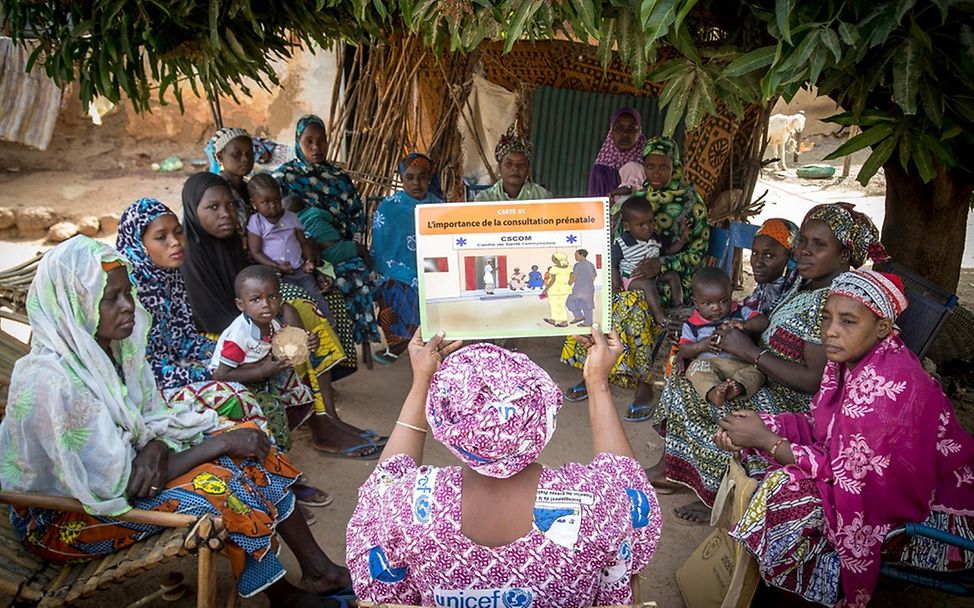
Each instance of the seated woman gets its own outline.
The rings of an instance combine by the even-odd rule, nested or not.
[[[824,377],[808,413],[758,414],[749,410],[734,411],[721,418],[714,440],[724,450],[741,450],[748,467],[763,480],[740,522],[730,531],[757,559],[766,582],[820,604],[865,607],[877,583],[882,553],[912,566],[943,570],[974,567],[974,552],[965,552],[919,538],[903,542],[884,543],[885,536],[894,527],[917,522],[974,540],[974,439],[958,424],[951,401],[899,338],[893,322],[907,305],[898,276],[871,271],[852,271],[834,279],[822,315],[822,335],[828,359]]]
[[[678,274],[685,298],[690,296],[690,281],[694,272],[702,265],[708,247],[710,231],[707,221],[707,210],[692,184],[685,181],[678,145],[670,138],[654,138],[647,143],[642,152],[647,171],[647,180],[642,191],[633,196],[645,196],[654,207],[657,238],[672,242],[682,238],[686,245],[679,252],[661,258],[646,260],[637,267],[630,278],[655,277],[672,270]],[[633,422],[651,419],[655,408],[652,403],[654,396],[652,368],[654,344],[663,330],[655,321],[642,291],[634,290],[613,293],[612,310],[612,326],[626,343],[625,352],[609,378],[614,384],[627,389],[636,389],[624,419]],[[586,352],[570,337],[566,340],[561,357],[562,362],[580,369],[584,366]],[[684,302],[673,302],[669,285],[666,281],[657,281],[662,307],[679,306]],[[584,384],[580,382],[567,390],[565,397],[567,401],[583,401],[587,396]]]
[[[374,266],[380,279],[375,298],[379,306],[379,324],[383,331],[387,346],[385,350],[374,354],[375,361],[381,364],[392,364],[405,349],[420,323],[416,254],[415,209],[417,205],[444,202],[430,191],[433,164],[430,158],[420,153],[411,153],[399,161],[398,170],[404,189],[383,199],[373,217],[371,252]]]
[[[441,334],[424,345],[418,333],[408,348],[415,378],[378,467],[360,488],[358,505],[347,528],[347,558],[358,598],[370,601],[432,606],[469,605],[469,598],[492,598],[491,606],[586,606],[631,603],[630,580],[652,559],[663,523],[656,499],[637,461],[617,415],[606,380],[623,347],[615,332],[607,340],[594,325],[591,338],[579,337],[591,348],[584,374],[591,390],[589,409],[595,458],[587,465],[572,463],[550,470],[535,461],[553,434],[562,395],[547,373],[523,355],[487,343],[471,346],[441,360],[460,345],[443,343]],[[462,462],[462,466],[439,468],[422,465],[427,429]]]
[[[628,162],[642,162],[642,152],[646,139],[642,132],[641,115],[638,110],[628,107],[622,107],[611,116],[609,130],[593,164],[588,180],[588,197],[604,197],[624,183],[619,170]]]
[[[367,262],[368,252],[362,241],[367,218],[356,188],[348,176],[339,168],[326,160],[327,135],[323,121],[315,115],[307,115],[298,120],[296,129],[295,158],[282,165],[272,174],[280,183],[286,208],[297,214],[305,228],[306,234],[319,245],[323,259],[334,266],[336,277],[334,285],[343,295],[348,314],[353,322],[353,342],[364,346],[380,340],[374,310],[375,279]],[[354,350],[347,353],[351,359],[355,357]]]
[[[751,245],[750,264],[756,285],[751,294],[744,298],[741,304],[768,317],[800,277],[793,255],[800,238],[800,229],[791,221],[779,218],[772,218],[765,221],[755,234]]]
[[[294,497],[290,488],[300,473],[251,422],[224,433],[213,410],[196,411],[164,403],[145,360],[145,337],[151,321],[143,308],[135,302],[124,257],[103,243],[79,235],[49,251],[39,265],[28,298],[29,319],[33,334],[31,352],[16,362],[10,385],[10,410],[0,425],[0,482],[5,490],[74,497],[87,508],[84,514],[20,507],[11,510],[11,522],[27,548],[47,560],[60,562],[104,556],[162,531],[161,527],[110,520],[133,508],[221,516],[230,534],[225,545],[241,596],[248,597],[264,591],[273,605],[321,606],[317,593],[334,591],[350,584],[348,571],[332,563],[315,542],[303,518],[294,516]],[[284,568],[277,559],[274,538],[277,533],[295,553],[302,568],[301,590],[284,580]]]
[[[811,397],[819,388],[826,360],[821,334],[821,314],[832,280],[851,266],[858,268],[869,258],[875,261],[888,259],[879,241],[879,233],[868,217],[854,211],[849,203],[833,203],[812,208],[803,220],[797,252],[797,266],[801,277],[772,312],[769,325],[757,344],[740,329],[721,328],[713,338],[714,348],[755,364],[768,380],[751,398],[734,400],[717,407],[700,398],[690,382],[682,374],[674,373],[667,378],[654,424],[665,440],[664,453],[659,462],[648,469],[649,478],[659,490],[671,492],[685,485],[695,492],[699,500],[676,510],[678,517],[696,523],[709,523],[709,512],[730,457],[713,443],[712,436],[718,419],[732,410],[747,409],[774,414],[786,411],[802,412],[807,410]]]
[[[253,171],[255,160],[253,139],[245,129],[237,128],[219,128],[207,143],[205,150],[211,159],[210,172],[218,174],[227,180],[240,214],[242,228],[246,226],[246,219],[256,211],[250,202],[245,179]]]
[[[217,338],[240,314],[235,302],[234,279],[241,270],[250,264],[234,222],[234,204],[227,182],[217,175],[203,172],[195,174],[186,181],[182,192],[184,220],[187,238],[186,257],[183,269],[190,304],[199,329]],[[330,387],[331,363],[334,359],[334,350],[342,347],[337,343],[324,318],[311,307],[295,308],[284,306],[284,315],[300,316],[299,323],[319,336],[321,344],[317,352],[323,363],[313,369],[320,386],[320,398],[314,402],[314,414],[310,420],[314,446],[323,454],[348,458],[373,458],[379,453],[372,437],[378,438],[374,432],[364,431],[346,423],[338,417]],[[279,446],[283,447],[290,444],[289,427],[293,428],[308,419],[310,408],[288,408],[289,425],[271,429]],[[298,304],[301,299],[284,295],[286,302]]]
[[[131,263],[130,280],[135,288],[140,303],[150,315],[151,323],[146,349],[146,358],[151,367],[157,384],[167,402],[187,402],[214,409],[222,416],[240,422],[254,419],[264,425],[264,413],[259,402],[242,384],[214,381],[207,365],[212,356],[215,343],[198,332],[195,326],[181,270],[185,251],[185,236],[177,216],[167,207],[155,199],[141,198],[124,210],[119,221],[116,247]]]
[[[506,134],[501,137],[495,149],[495,159],[498,165],[499,180],[476,196],[475,200],[479,202],[517,200],[547,199],[552,198],[551,192],[530,180],[531,172],[531,144],[515,133],[513,124]]]

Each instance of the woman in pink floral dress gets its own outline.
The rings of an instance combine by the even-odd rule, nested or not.
[[[441,335],[424,344],[417,334],[409,345],[414,381],[376,470],[360,488],[358,505],[347,528],[347,559],[358,599],[380,603],[475,606],[496,608],[584,606],[631,603],[631,579],[652,559],[663,522],[657,500],[622,428],[608,389],[608,372],[623,351],[617,334],[605,338],[594,325],[592,338],[580,337],[589,347],[585,368],[595,457],[589,464],[569,464],[553,470],[535,462],[555,430],[556,413],[562,402],[561,392],[545,371],[524,356],[487,343],[470,346],[440,361],[460,345],[444,343]],[[427,429],[462,462],[462,466],[444,467],[421,466]]]
[[[749,470],[764,477],[743,518],[730,533],[757,557],[763,578],[771,584],[825,605],[866,606],[877,583],[881,558],[898,560],[910,565],[940,570],[974,567],[974,554],[947,549],[945,545],[919,537],[905,542],[883,543],[889,530],[914,521],[974,539],[974,439],[958,424],[950,401],[899,338],[892,322],[907,305],[898,276],[863,270],[844,273],[834,280],[823,314],[822,335],[829,362],[809,413],[760,414],[740,410],[722,418],[714,441],[725,450],[741,450]]]

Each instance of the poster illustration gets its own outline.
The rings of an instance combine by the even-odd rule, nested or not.
[[[416,246],[422,334],[428,341],[438,330],[455,339],[473,339],[557,336],[585,333],[594,321],[609,328],[611,280],[608,199],[601,198],[433,204],[416,206],[417,237]]]

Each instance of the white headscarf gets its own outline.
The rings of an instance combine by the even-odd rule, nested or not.
[[[152,320],[135,297],[135,327],[129,338],[111,344],[123,378],[94,338],[99,318],[99,305],[108,279],[101,263],[117,261],[128,268],[128,261],[110,246],[79,235],[47,252],[39,265],[27,298],[28,317],[33,333],[30,353],[16,362],[12,376],[6,416],[0,427],[0,482],[4,489],[71,496],[82,502],[93,515],[118,515],[131,508],[124,494],[136,452],[154,439],[160,439],[177,452],[203,440],[203,433],[217,428],[217,414],[210,410],[198,413],[181,407],[169,408],[163,400],[145,358],[146,336]]]

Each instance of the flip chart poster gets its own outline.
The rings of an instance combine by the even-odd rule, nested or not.
[[[442,330],[450,338],[473,339],[554,336],[588,333],[593,320],[608,329],[611,282],[608,200],[604,198],[588,198],[506,202],[429,204],[416,206],[416,245],[422,333],[425,340]]]

